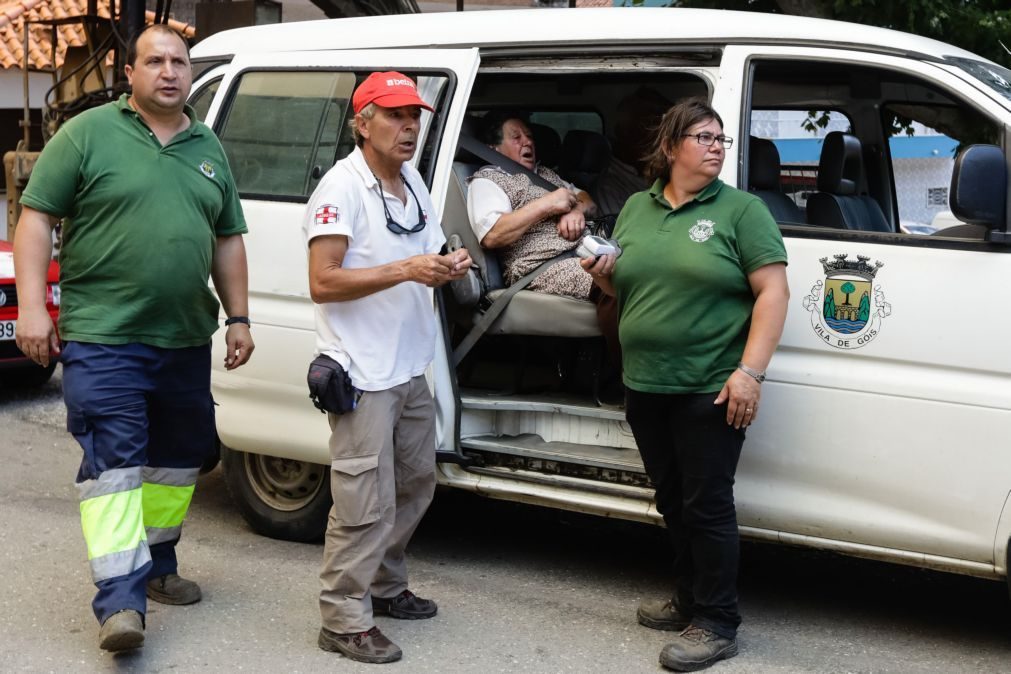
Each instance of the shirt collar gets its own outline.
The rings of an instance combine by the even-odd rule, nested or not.
[[[366,188],[372,189],[378,184],[375,176],[365,160],[361,147],[357,145],[348,157],[351,168],[360,176]]]
[[[193,135],[203,135],[203,126],[196,117],[194,109],[188,104],[185,104],[183,111],[190,120],[190,125],[186,131]],[[130,105],[129,100],[130,94],[124,92],[116,102],[117,108],[122,112],[131,115],[139,121],[143,121],[138,112]]]
[[[695,196],[692,201],[697,201],[701,202],[710,200],[715,197],[725,184],[717,177]],[[666,208],[671,208],[663,194],[664,188],[669,181],[657,178],[649,190],[649,193],[654,200],[660,203]]]

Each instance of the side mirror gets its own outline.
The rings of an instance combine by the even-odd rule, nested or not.
[[[972,145],[963,149],[956,158],[951,182],[949,199],[952,212],[960,221],[973,225],[982,225],[988,230],[987,241],[1011,244],[1011,235],[1006,228],[1007,176],[1008,177],[1006,160],[1000,148],[994,145]]]

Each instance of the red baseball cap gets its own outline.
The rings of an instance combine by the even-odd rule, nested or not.
[[[356,115],[369,103],[374,103],[382,107],[387,108],[415,105],[422,107],[430,111],[435,112],[433,108],[422,100],[418,95],[415,81],[397,71],[371,73],[358,87],[353,94],[352,103]]]

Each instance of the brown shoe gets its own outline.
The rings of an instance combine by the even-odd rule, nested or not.
[[[195,603],[200,601],[202,597],[201,591],[197,583],[180,577],[176,574],[168,574],[163,576],[152,578],[147,581],[146,590],[147,597],[160,603],[172,605],[186,605]]]
[[[323,650],[331,652],[338,652],[350,659],[361,662],[377,664],[393,662],[402,659],[402,650],[395,644],[382,634],[376,626],[367,631],[347,634],[340,634],[322,627],[318,639],[318,646]]]
[[[377,615],[387,615],[394,618],[403,619],[427,619],[436,615],[438,608],[434,601],[418,597],[408,590],[404,591],[392,598],[372,597],[373,613]]]
[[[682,672],[692,672],[707,668],[720,660],[731,658],[738,654],[738,646],[736,638],[727,638],[695,625],[690,625],[662,650],[659,658],[660,664],[667,668]]]
[[[107,651],[116,652],[138,648],[144,644],[144,630],[143,619],[140,613],[134,610],[126,609],[115,613],[107,619],[100,628],[99,639],[100,648]]]
[[[652,629],[668,631],[680,631],[686,628],[691,622],[690,617],[683,614],[675,607],[672,600],[663,601],[659,600],[650,600],[641,602],[637,611],[637,619],[640,624]]]

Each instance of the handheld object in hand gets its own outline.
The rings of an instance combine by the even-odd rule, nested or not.
[[[579,258],[594,258],[606,255],[612,254],[617,257],[621,255],[621,250],[615,241],[605,239],[601,237],[593,235],[586,235],[580,242],[579,246],[576,248],[575,253]]]

